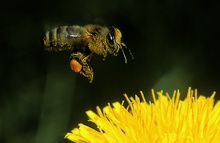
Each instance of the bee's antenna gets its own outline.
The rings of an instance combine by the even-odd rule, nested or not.
[[[132,59],[134,59],[134,57],[131,51],[127,46],[126,48],[128,49],[130,56],[131,54]]]
[[[125,61],[125,63],[127,63],[127,59],[123,49],[122,47],[121,50],[123,54]]]
[[[130,49],[123,43],[122,42],[122,46],[126,48],[129,52],[130,56],[131,54],[132,59],[134,59],[134,57]],[[127,59],[125,54],[123,48],[121,47],[122,52],[125,59],[125,63],[127,63]]]

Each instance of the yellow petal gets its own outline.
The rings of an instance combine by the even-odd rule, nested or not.
[[[179,90],[175,91],[171,97],[167,93],[164,95],[163,91],[157,92],[158,99],[153,89],[152,92],[153,101],[146,102],[143,92],[141,92],[141,100],[137,95],[133,98],[125,95],[128,105],[127,107],[123,106],[124,102],[116,102],[108,105],[102,109],[97,106],[97,113],[90,110],[86,112],[89,118],[89,121],[97,125],[97,130],[82,124],[79,124],[79,128],[76,128],[69,133],[66,134],[65,138],[77,143],[120,143],[158,143],[218,143],[220,139],[220,101],[218,101],[214,104],[215,91],[210,97],[200,96],[198,95],[197,90],[192,91],[190,87],[186,97],[184,100],[180,100],[180,94]]]

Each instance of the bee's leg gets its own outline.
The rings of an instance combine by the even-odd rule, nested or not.
[[[102,45],[104,48],[102,55],[103,57],[103,59],[104,61],[107,55],[107,49],[103,41],[102,40]]]
[[[91,56],[91,54],[87,56],[85,56],[81,53],[79,52],[77,53],[72,53],[71,56],[72,59],[76,59],[82,66],[82,70],[80,71],[80,75],[81,74],[89,79],[90,83],[93,81],[93,75],[94,75],[92,67],[87,63],[87,62]]]
[[[87,63],[87,59],[89,58],[85,57],[81,59],[79,59],[80,64],[81,63],[82,63],[82,67],[83,65],[81,72],[80,70],[80,74],[81,74],[88,78],[91,84],[92,80],[93,82],[93,77],[94,75],[92,67]]]

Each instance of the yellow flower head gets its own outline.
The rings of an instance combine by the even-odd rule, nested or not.
[[[153,89],[152,92],[153,102],[146,102],[146,101],[142,92],[141,93],[142,102],[138,96],[128,98],[127,94],[125,97],[128,103],[128,107],[124,107],[123,103],[116,102],[103,108],[103,111],[97,106],[97,114],[90,110],[85,113],[89,116],[89,120],[97,125],[97,129],[91,128],[83,124],[79,124],[79,128],[74,128],[71,132],[66,134],[65,138],[77,143],[220,143],[220,102],[214,103],[215,91],[211,96],[207,98],[204,96],[197,96],[197,90],[193,91],[189,88],[187,96],[184,100],[180,100],[180,91],[174,91],[172,98],[167,94],[163,95],[163,91],[157,93],[159,98],[157,99]]]

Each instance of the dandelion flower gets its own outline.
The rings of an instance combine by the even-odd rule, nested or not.
[[[215,91],[210,97],[200,96],[197,95],[197,90],[192,91],[190,87],[186,97],[184,100],[180,100],[180,90],[174,91],[172,97],[167,94],[163,94],[163,91],[157,92],[158,97],[157,99],[153,89],[152,92],[153,102],[147,102],[142,92],[141,93],[141,98],[137,96],[129,98],[125,95],[128,105],[126,108],[123,101],[122,103],[116,102],[108,105],[101,110],[99,106],[96,113],[90,110],[85,113],[89,116],[89,121],[95,123],[98,129],[94,129],[83,124],[79,124],[79,127],[74,129],[64,137],[76,143],[220,143],[220,101],[214,102]]]

